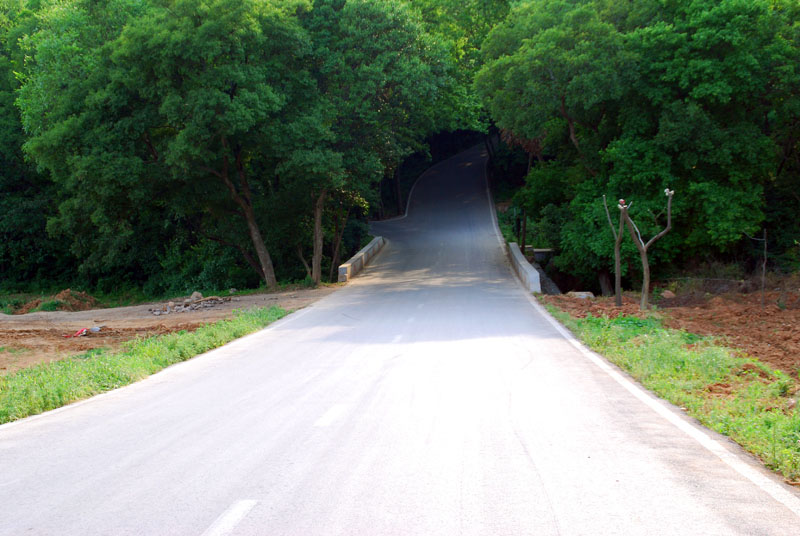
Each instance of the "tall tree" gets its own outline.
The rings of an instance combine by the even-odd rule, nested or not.
[[[0,5],[0,285],[16,285],[37,280],[50,279],[71,266],[71,259],[66,248],[57,241],[49,238],[46,232],[46,218],[55,212],[55,189],[47,177],[37,172],[35,167],[25,161],[21,147],[24,141],[24,134],[18,110],[14,103],[20,83],[15,74],[23,71],[24,52],[20,48],[20,39],[34,29],[37,22],[35,15],[21,0],[1,0]]]
[[[404,3],[388,0],[380,3],[363,0],[317,0],[302,19],[314,43],[314,70],[319,90],[319,97],[335,115],[331,119],[332,136],[326,146],[331,154],[341,154],[341,168],[332,167],[327,174],[318,174],[314,194],[314,243],[311,272],[313,281],[320,282],[323,238],[323,213],[326,200],[332,191],[345,191],[348,198],[371,200],[375,198],[375,186],[386,172],[397,167],[404,157],[421,147],[421,140],[436,128],[438,95],[452,84],[446,51],[435,43],[411,10]]]
[[[48,29],[31,38],[36,60],[19,99],[31,138],[26,148],[41,166],[51,169],[68,195],[59,220],[73,225],[89,207],[93,226],[119,230],[105,222],[128,206],[162,213],[162,219],[201,212],[233,213],[243,221],[261,276],[270,288],[276,285],[275,271],[260,228],[265,219],[256,209],[261,197],[268,193],[287,118],[300,87],[311,84],[303,64],[309,46],[291,13],[270,2],[219,0],[201,3],[183,0],[154,2],[146,11],[134,0],[127,9],[137,15],[126,19],[115,11],[107,20],[92,11],[94,3],[59,6]],[[136,233],[149,224],[127,220],[127,232],[111,234],[124,243],[134,244]],[[114,202],[113,211],[102,205],[88,190]]]
[[[157,197],[140,163],[135,160],[109,157],[122,151],[130,144],[93,97],[108,84],[109,62],[105,44],[119,34],[125,23],[143,11],[142,3],[135,0],[113,0],[101,3],[77,0],[70,2],[42,2],[35,13],[35,24],[19,37],[26,60],[17,72],[22,82],[17,100],[26,134],[25,152],[54,184],[53,197],[59,200],[58,211],[49,218],[47,231],[59,241],[70,245],[72,253],[80,260],[80,269],[95,283],[104,274],[113,273],[112,280],[117,281],[156,270],[159,245],[163,242],[165,226],[163,210],[148,201]]]
[[[487,62],[476,78],[477,87],[497,124],[525,140],[541,137],[548,164],[534,166],[528,177],[528,212],[542,216],[547,206],[561,207],[569,216],[562,228],[557,265],[588,278],[609,265],[611,238],[602,231],[606,217],[596,198],[605,193],[615,199],[636,192],[638,201],[631,210],[645,233],[657,232],[661,200],[650,194],[670,186],[687,193],[675,202],[676,232],[666,236],[653,261],[669,261],[679,254],[696,255],[725,252],[736,246],[744,232],[754,232],[764,219],[764,192],[779,169],[779,129],[784,140],[790,139],[785,104],[797,101],[797,47],[788,3],[765,0],[699,0],[691,3],[646,1],[622,5],[606,0],[558,0],[518,5],[506,21],[491,32],[483,48]],[[629,258],[636,252],[623,244],[623,255]]]

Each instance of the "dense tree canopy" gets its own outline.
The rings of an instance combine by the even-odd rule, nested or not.
[[[20,39],[34,30],[36,19],[33,12],[25,7],[23,1],[9,1],[1,2],[0,19],[0,278],[12,276],[19,280],[31,280],[39,278],[52,278],[60,272],[69,271],[73,266],[61,243],[47,235],[46,228],[47,215],[52,214],[55,208],[54,198],[57,194],[55,186],[46,178],[37,173],[33,166],[25,161],[22,149],[25,137],[20,120],[19,112],[15,105],[16,93],[20,84],[15,73],[22,72],[24,53],[20,47]]]
[[[339,1],[293,2],[277,0],[173,0],[54,1],[17,8],[31,23],[3,19],[3,31],[21,38],[3,41],[10,56],[21,45],[20,70],[15,73],[7,60],[1,66],[11,87],[3,87],[3,112],[8,114],[11,158],[22,166],[21,148],[37,166],[42,182],[52,187],[59,206],[47,211],[49,233],[69,246],[83,273],[92,281],[111,273],[124,279],[141,280],[187,261],[187,257],[223,247],[234,250],[269,287],[277,284],[278,274],[296,273],[301,262],[314,282],[322,280],[323,243],[336,244],[327,262],[339,261],[349,214],[361,214],[376,198],[375,185],[445,122],[438,104],[455,90],[454,65],[447,49],[427,33],[416,11],[403,2]],[[5,175],[18,191],[22,181],[9,173]],[[307,250],[311,250],[311,267],[306,264]],[[26,247],[18,238],[14,247]]]
[[[789,179],[788,160],[796,157],[797,100],[800,89],[796,6],[789,2],[762,0],[697,0],[690,2],[662,2],[654,0],[626,3],[597,0],[554,0],[524,3],[492,31],[483,47],[486,63],[476,78],[476,85],[495,123],[518,138],[540,141],[540,156],[548,161],[532,168],[519,201],[541,219],[555,212],[565,215],[560,234],[560,266],[581,270],[586,277],[608,266],[612,248],[600,197],[634,199],[632,211],[648,232],[663,225],[663,200],[659,197],[666,187],[675,189],[675,228],[655,253],[661,261],[730,250],[746,234],[758,231],[772,207],[767,206],[765,196]]]
[[[401,211],[400,172],[405,162],[427,153],[426,141],[439,133],[460,129],[502,130],[503,138],[526,152],[529,169],[516,199],[547,243],[558,248],[557,265],[587,280],[610,268],[613,246],[600,196],[633,200],[630,212],[646,235],[664,225],[663,189],[675,189],[673,230],[651,254],[655,265],[679,264],[689,257],[725,254],[742,247],[742,237],[768,228],[784,267],[799,267],[800,205],[800,7],[795,0],[694,0],[685,2],[588,0],[111,0],[0,0],[0,285],[11,286],[30,281],[81,281],[87,286],[145,285],[149,292],[184,291],[194,287],[274,285],[281,280],[334,280],[337,264],[361,245],[367,216],[382,212],[386,186]],[[636,250],[626,241],[622,253],[633,260]]]

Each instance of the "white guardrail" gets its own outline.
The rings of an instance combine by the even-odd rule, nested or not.
[[[371,258],[375,256],[382,248],[385,244],[385,239],[379,235],[373,239],[368,245],[363,248],[345,263],[340,265],[338,273],[338,282],[346,282],[362,271]]]
[[[513,268],[524,285],[530,292],[541,293],[540,274],[527,260],[521,252],[517,243],[509,243],[508,248],[509,254]]]

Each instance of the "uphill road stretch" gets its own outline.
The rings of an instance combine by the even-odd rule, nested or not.
[[[0,535],[474,535],[800,535],[799,496],[725,439],[695,425],[675,408],[645,393],[600,358],[576,346],[532,301],[510,272],[493,220],[484,177],[485,154],[477,147],[429,169],[416,184],[406,217],[373,225],[389,242],[363,274],[338,292],[264,330],[130,386],[65,409],[0,427]]]

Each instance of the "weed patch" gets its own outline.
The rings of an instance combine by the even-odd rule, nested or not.
[[[275,307],[238,312],[234,318],[206,325],[192,332],[179,332],[129,342],[123,351],[114,353],[101,349],[93,350],[82,355],[55,362],[34,366],[0,378],[0,423],[9,422],[56,408],[142,379],[168,366],[223,345],[235,339],[258,330],[288,314],[285,310]]]
[[[790,397],[798,390],[797,382],[786,374],[717,344],[714,339],[663,327],[657,317],[640,318],[621,316],[616,318],[596,317],[577,318],[548,305],[550,312],[590,347],[624,369],[645,386],[663,398],[681,407],[705,425],[731,438],[758,457],[768,466],[793,481],[800,477],[800,417],[794,406],[796,401]]]
[[[50,312],[58,310],[62,303],[58,300],[49,300],[43,302],[37,307],[30,312],[43,311]]]

